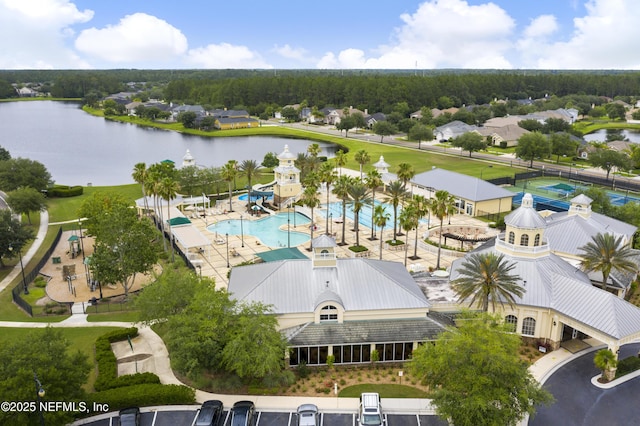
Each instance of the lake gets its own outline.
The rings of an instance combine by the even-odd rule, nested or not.
[[[31,101],[0,103],[0,145],[9,151],[13,158],[22,157],[38,161],[45,165],[56,183],[70,185],[88,185],[101,186],[134,183],[131,174],[135,163],[143,162],[148,165],[168,159],[174,161],[177,167],[181,167],[183,158],[188,148],[198,165],[219,167],[232,159],[240,161],[251,159],[261,162],[267,152],[281,153],[287,143],[292,153],[306,152],[308,145],[315,142],[305,140],[263,136],[212,138],[188,135],[176,132],[142,127],[132,124],[114,122],[85,113],[77,102]],[[317,142],[322,149],[321,155],[332,157],[337,149],[335,145]]]
[[[607,129],[602,129],[589,134],[583,136],[585,140],[591,142],[591,141],[602,142],[606,141],[607,135]],[[640,143],[640,130],[633,130],[625,129],[621,131],[622,138],[634,143]],[[615,129],[615,131],[619,131],[619,129]]]

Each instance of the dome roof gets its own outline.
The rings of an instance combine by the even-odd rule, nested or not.
[[[521,206],[506,216],[504,220],[506,225],[509,226],[520,229],[541,229],[546,228],[546,222],[533,207],[533,196],[527,192],[522,199]]]
[[[374,167],[379,168],[387,168],[391,166],[389,164],[385,162],[384,158],[381,154],[379,161],[373,164]]]
[[[289,150],[289,149],[288,145],[285,145],[284,149],[285,150],[276,157],[281,160],[290,159],[296,159],[296,155],[292,154]]]

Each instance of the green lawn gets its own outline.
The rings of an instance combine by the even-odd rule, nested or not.
[[[76,328],[60,328],[65,338],[69,341],[70,345],[68,349],[72,351],[78,350],[89,357],[90,362],[93,366],[95,364],[94,349],[95,340],[100,336],[111,331],[119,329],[118,327],[80,327]],[[26,333],[35,330],[27,328],[0,328],[0,345],[18,339],[22,339]],[[86,391],[91,391],[95,380],[95,369],[92,369],[87,383],[84,387]]]
[[[394,384],[362,384],[348,387],[341,390],[338,395],[340,397],[360,397],[361,394],[367,392],[378,392],[381,398],[427,398],[428,394],[422,390],[409,386]]]
[[[138,322],[138,311],[125,311],[123,312],[102,313],[94,314],[88,314],[87,319],[88,322],[109,322],[113,321],[120,322]],[[89,307],[89,312],[91,310]]]

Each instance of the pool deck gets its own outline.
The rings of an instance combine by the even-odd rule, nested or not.
[[[235,198],[232,202],[234,212],[209,215],[192,219],[192,223],[206,236],[211,240],[212,245],[202,252],[192,249],[190,255],[201,268],[202,275],[214,278],[218,287],[226,289],[228,282],[228,272],[227,263],[232,267],[241,263],[255,260],[258,253],[280,248],[264,246],[256,237],[245,234],[243,239],[240,235],[229,235],[228,247],[229,253],[227,258],[227,243],[225,236],[208,231],[206,227],[221,220],[239,219],[242,212],[244,220],[255,220],[259,219],[246,213],[246,203]],[[437,254],[422,248],[418,245],[417,254],[419,258],[412,260],[415,242],[415,231],[410,231],[408,238],[408,252],[407,267],[423,270],[436,266]],[[380,239],[370,240],[371,228],[360,225],[360,244],[368,247],[371,259],[379,259],[380,251]],[[347,219],[345,246],[337,246],[337,256],[343,258],[353,257],[348,247],[355,244],[355,233],[351,231],[354,221]],[[451,219],[451,225],[462,226],[475,226],[486,227],[488,223],[463,215],[453,215]],[[325,232],[326,224],[323,208],[315,208],[314,213],[317,228],[313,234],[314,238]],[[382,260],[394,261],[403,263],[405,259],[405,250],[389,250],[383,247]],[[342,238],[342,224],[335,221],[329,224],[330,233],[334,233],[338,244]],[[441,256],[441,267],[448,268],[455,258],[446,255],[444,250]],[[310,233],[309,224],[295,226],[291,225],[291,231]],[[391,239],[393,234],[392,226],[384,228],[384,240]],[[298,247],[303,254],[310,255],[308,249],[311,243],[307,242]],[[418,233],[419,238],[428,231],[426,223],[421,223]],[[376,193],[376,200],[381,201],[385,195]],[[321,200],[326,200],[326,192],[321,190]],[[296,208],[297,212],[308,212],[308,209]],[[406,236],[399,237],[405,242]],[[331,201],[338,201],[332,196]]]

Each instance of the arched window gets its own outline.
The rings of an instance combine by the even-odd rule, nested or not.
[[[324,307],[323,307],[320,312],[320,321],[337,321],[338,319],[338,311],[336,307],[332,305],[328,305]]]
[[[534,246],[539,246],[540,244],[540,234],[536,234],[534,240]]]
[[[512,332],[516,332],[518,319],[516,316],[512,315],[507,315],[505,318],[505,324],[507,324],[508,330]]]
[[[528,317],[523,320],[522,329],[522,335],[530,336],[534,336],[535,334],[536,321],[534,318]]]
[[[528,234],[523,234],[521,237],[520,241],[520,245],[523,246],[528,246],[529,238]]]
[[[514,244],[515,240],[515,234],[512,230],[509,234],[508,240],[509,244]]]

